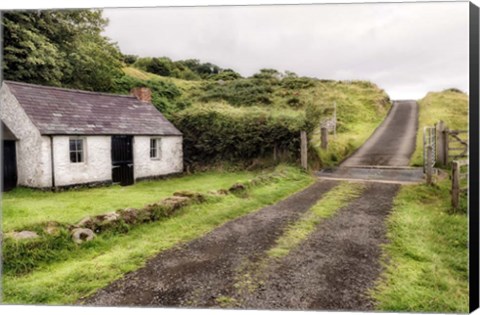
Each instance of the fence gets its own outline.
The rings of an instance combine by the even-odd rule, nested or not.
[[[451,199],[452,203],[452,207],[456,210],[459,206],[459,202],[461,194],[468,192],[468,181],[465,186],[465,182],[468,177],[468,160],[456,160],[452,162],[452,174],[451,176],[452,180]],[[466,168],[462,168],[463,166],[467,166]],[[466,169],[466,171],[463,170]]]
[[[468,158],[468,130],[451,130],[446,126],[444,125],[443,121],[441,121],[435,125],[437,142],[436,159],[439,165],[445,166],[449,165],[450,161],[462,158]]]

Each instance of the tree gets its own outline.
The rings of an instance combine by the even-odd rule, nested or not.
[[[117,47],[101,34],[108,21],[102,17],[102,10],[46,10],[44,11],[21,11],[4,13],[2,22],[4,39],[4,59],[3,70],[6,79],[50,85],[57,85],[92,90],[109,90],[114,82],[114,78],[121,74],[121,56]]]

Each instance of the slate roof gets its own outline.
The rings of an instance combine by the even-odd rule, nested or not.
[[[88,135],[181,135],[180,131],[161,114],[152,104],[139,101],[136,97],[127,95],[119,95],[61,88],[45,86],[9,81],[4,81],[29,117],[42,134],[47,135],[63,134]]]

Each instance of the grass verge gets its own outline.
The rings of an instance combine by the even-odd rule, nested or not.
[[[429,92],[424,98],[419,101],[419,128],[417,133],[416,148],[410,163],[413,166],[422,166],[423,162],[423,128],[426,126],[432,126],[439,121],[443,120],[449,129],[453,129],[468,130],[468,95],[454,90],[445,90],[441,92]]]
[[[305,187],[313,182],[313,178],[306,174],[294,168],[286,167],[284,171],[286,175],[283,179],[250,188],[247,195],[237,196],[233,194],[201,204],[196,204],[183,208],[175,215],[162,221],[141,225],[122,235],[103,234],[98,236],[94,241],[86,243],[80,248],[63,261],[41,266],[35,271],[23,276],[13,276],[3,275],[3,302],[14,304],[70,304],[81,298],[89,295],[129,272],[140,268],[148,258],[179,243],[186,242],[203,235],[221,224],[278,201]]]
[[[433,186],[419,185],[402,187],[394,202],[394,208],[388,220],[388,237],[390,241],[384,248],[386,266],[383,274],[372,294],[378,302],[377,309],[382,311],[449,312],[468,313],[468,241],[467,216],[463,214],[451,214],[450,208],[449,187],[449,180],[444,180]]]
[[[2,205],[3,217],[2,227],[4,232],[22,228],[46,221],[56,221],[64,223],[75,223],[88,215],[96,215],[127,207],[139,208],[149,203],[155,202],[172,194],[177,191],[184,190],[190,190],[202,193],[222,187],[228,187],[239,181],[245,181],[254,177],[257,173],[251,172],[226,172],[210,171],[181,177],[141,182],[131,186],[116,186],[75,190],[57,193],[53,192],[47,192],[25,188],[18,188],[10,192],[3,194],[3,201]]]
[[[267,255],[272,258],[279,258],[285,256],[294,248],[309,236],[314,230],[317,224],[318,224],[323,220],[330,217],[340,209],[348,204],[353,199],[359,196],[364,189],[364,185],[356,183],[343,182],[325,194],[326,195],[322,198],[297,221],[287,229],[283,235],[277,240],[276,245],[267,252]]]

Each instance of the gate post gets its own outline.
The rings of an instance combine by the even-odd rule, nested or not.
[[[432,184],[433,165],[433,148],[431,144],[427,146],[427,156],[426,175],[426,180],[428,185]]]
[[[308,163],[307,156],[307,136],[306,131],[301,131],[300,135],[301,137],[301,166],[306,170],[308,166],[307,161]]]
[[[443,156],[444,152],[444,143],[443,132],[445,128],[444,123],[441,119],[435,126],[436,133],[435,138],[436,136],[436,161],[440,164],[438,165],[444,166],[444,160]]]
[[[327,149],[328,143],[328,132],[326,127],[322,127],[321,130],[321,148],[323,149]]]
[[[447,166],[448,165],[449,153],[449,129],[447,128],[446,127],[443,131],[443,165]]]

